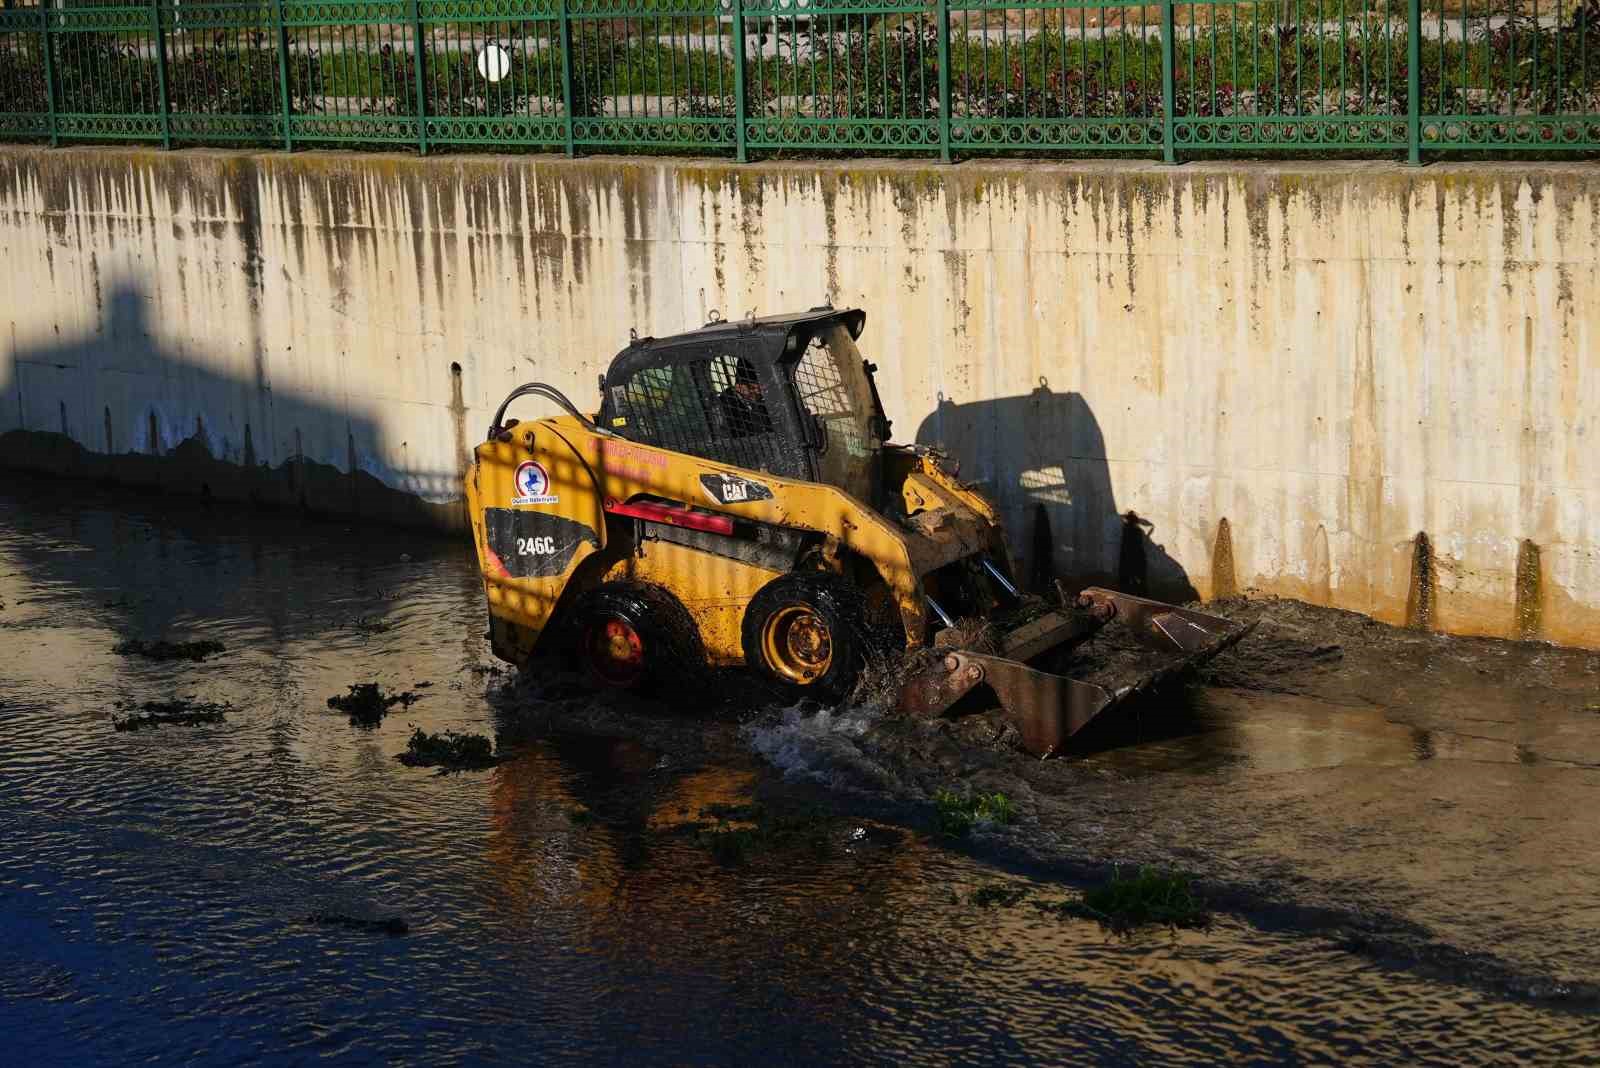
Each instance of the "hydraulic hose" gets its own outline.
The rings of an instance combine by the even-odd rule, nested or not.
[[[521,397],[529,395],[536,395],[552,401],[578,420],[589,430],[596,433],[607,433],[576,407],[559,389],[541,382],[534,382],[519,386],[510,393],[498,408],[488,432],[488,440],[494,441],[502,431],[505,413],[512,402]]]

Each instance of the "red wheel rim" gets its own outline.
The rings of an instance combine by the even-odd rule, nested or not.
[[[626,687],[638,682],[644,672],[644,648],[642,640],[635,628],[623,619],[612,617],[591,625],[584,635],[584,650],[590,669],[601,682],[611,686]]]

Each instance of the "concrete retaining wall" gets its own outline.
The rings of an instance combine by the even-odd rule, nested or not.
[[[501,396],[517,382],[543,378],[590,402],[596,377],[633,328],[661,335],[723,315],[834,303],[868,308],[864,349],[878,362],[896,439],[947,443],[1008,508],[1018,550],[1078,579],[1116,579],[1166,594],[1216,595],[1248,586],[1456,632],[1531,636],[1600,647],[1600,281],[1600,173],[1591,165],[1188,164],[924,164],[864,161],[751,165],[669,160],[352,156],[0,148],[0,430],[3,461],[444,525],[460,523],[458,473]]]

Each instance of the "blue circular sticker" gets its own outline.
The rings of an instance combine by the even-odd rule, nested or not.
[[[546,470],[537,461],[528,460],[519,465],[515,473],[515,494],[513,500],[513,504],[537,504],[554,503],[557,498],[549,492],[549,479]]]

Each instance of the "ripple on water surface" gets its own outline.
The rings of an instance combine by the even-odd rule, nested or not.
[[[845,1060],[882,1063],[1336,1059],[1455,1060],[1487,1050],[1509,1060],[1561,1060],[1594,1052],[1592,1021],[1393,971],[1303,937],[1252,930],[1226,918],[1209,931],[1122,940],[1038,908],[1070,891],[986,867],[906,830],[829,814],[820,845],[759,852],[736,864],[718,860],[695,832],[703,809],[745,801],[774,775],[751,750],[689,763],[630,741],[519,729],[514,714],[488,704],[482,596],[468,555],[452,543],[126,497],[95,504],[26,484],[0,490],[0,827],[0,1022],[12,1059],[83,1063],[159,1059],[289,1063],[326,1055],[416,1062],[652,1059],[720,1062]],[[412,726],[497,734],[511,758],[489,772],[441,776],[395,763]],[[176,696],[227,704],[224,723],[124,732],[111,728],[116,704]],[[359,680],[422,696],[372,729],[357,728],[325,702]],[[110,652],[124,638],[217,638],[227,651],[202,662],[153,663]],[[789,758],[825,761],[831,726],[748,736],[754,749],[789,746]],[[1014,905],[982,908],[970,894],[997,880],[1027,891]],[[313,918],[404,919],[411,933],[392,936]]]

